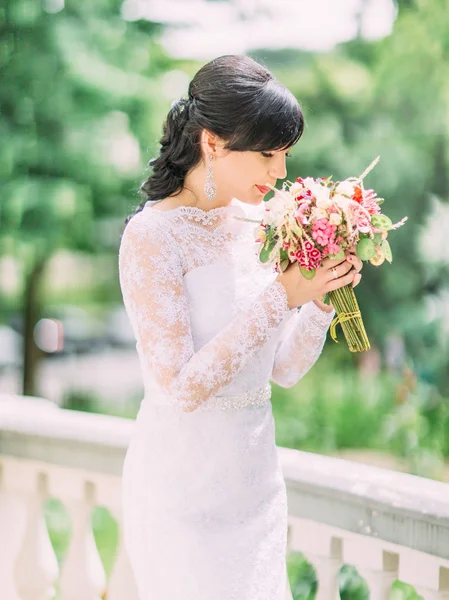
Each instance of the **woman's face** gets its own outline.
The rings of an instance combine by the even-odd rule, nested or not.
[[[275,186],[278,179],[285,179],[287,174],[286,165],[286,159],[289,155],[289,149],[280,151],[260,152],[247,151],[243,152],[233,151],[217,148],[213,162],[213,169],[217,190],[217,196],[231,198],[236,198],[242,202],[254,205],[260,204],[265,196],[270,190],[267,185]]]

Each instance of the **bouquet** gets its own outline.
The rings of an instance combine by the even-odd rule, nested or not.
[[[403,226],[407,217],[395,224],[381,210],[380,206],[384,200],[378,197],[374,190],[364,188],[363,180],[381,158],[377,157],[360,177],[353,177],[340,181],[332,181],[332,177],[325,179],[304,178],[298,177],[295,182],[285,182],[281,190],[273,188],[274,197],[266,201],[266,213],[255,232],[260,262],[272,265],[277,272],[282,272],[292,263],[297,262],[303,276],[309,279],[313,278],[317,269],[325,258],[344,259],[347,254],[356,252],[360,259],[379,267],[385,260],[392,263],[392,251],[387,239],[389,232]],[[330,331],[333,340],[337,342],[336,327],[340,324],[351,352],[367,351],[370,346],[352,284],[328,293],[328,299],[335,308],[336,317],[332,323]]]

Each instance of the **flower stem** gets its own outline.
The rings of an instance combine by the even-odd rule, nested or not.
[[[368,339],[358,304],[352,285],[349,285],[342,288],[329,292],[328,296],[336,311],[337,317],[343,318],[350,313],[359,313],[359,315],[350,317],[346,320],[339,321],[349,348],[350,352],[362,352],[370,349],[370,343]]]

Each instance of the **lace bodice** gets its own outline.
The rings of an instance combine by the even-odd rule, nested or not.
[[[119,254],[119,275],[124,303],[135,334],[146,394],[162,397],[187,412],[195,410],[214,395],[243,394],[266,385],[271,379],[282,386],[292,386],[308,371],[320,354],[332,316],[310,303],[298,310],[289,310],[285,289],[276,279],[276,274],[258,263],[253,232],[255,225],[233,217],[256,217],[264,207],[249,207],[234,200],[230,206],[204,211],[200,208],[183,206],[166,211],[158,210],[151,202],[129,222],[122,236]]]

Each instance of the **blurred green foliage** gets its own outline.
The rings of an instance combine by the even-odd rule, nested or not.
[[[442,396],[434,386],[418,380],[411,371],[399,375],[385,373],[371,375],[337,362],[331,354],[324,354],[314,367],[294,388],[288,389],[273,386],[273,410],[276,426],[276,440],[278,445],[317,453],[334,454],[345,449],[353,450],[366,449],[375,453],[391,455],[408,472],[436,479],[444,478],[444,460],[449,457],[449,395]]]
[[[436,201],[446,207],[449,199],[449,13],[446,0],[398,0],[399,13],[392,35],[375,43],[358,38],[325,53],[261,49],[253,54],[299,97],[307,119],[306,133],[294,151],[289,167],[289,179],[300,175],[345,177],[361,173],[374,157],[381,154],[381,162],[367,180],[386,201],[385,210],[395,221],[408,214],[408,225],[391,235],[394,263],[379,270],[367,265],[357,292],[370,338],[380,354],[380,370],[367,371],[364,357],[354,356],[331,343],[313,371],[293,390],[275,389],[273,399],[279,445],[330,453],[345,448],[383,449],[404,458],[409,471],[440,478],[443,458],[449,456],[449,359],[442,298],[448,290],[449,262],[443,251],[447,227],[437,221],[434,251],[425,251],[421,239],[430,228]],[[200,65],[196,62],[176,60],[166,54],[159,42],[162,25],[143,21],[126,21],[120,16],[121,0],[67,0],[59,13],[44,10],[53,3],[40,0],[5,0],[0,7],[0,180],[0,254],[16,256],[20,263],[22,279],[18,297],[0,296],[0,320],[5,321],[17,308],[24,313],[26,339],[30,339],[41,308],[52,300],[51,291],[37,286],[49,261],[61,247],[76,253],[109,253],[111,263],[116,264],[119,239],[125,218],[140,201],[136,192],[145,174],[145,164],[156,153],[161,125],[172,99],[162,93],[166,74],[180,72],[192,77]],[[299,556],[288,566],[296,600],[312,598],[317,587],[314,572]],[[107,571],[112,560],[116,531],[100,508],[93,528]],[[60,509],[51,505],[46,516],[58,556],[62,556],[68,528]],[[350,569],[341,571],[341,589],[344,600],[361,600],[367,596],[362,582]],[[392,333],[405,339],[405,355],[394,368],[385,369],[388,340]],[[86,290],[86,294],[105,304],[120,298],[117,279],[106,291]],[[92,410],[96,399],[76,392],[66,399],[70,407]],[[415,592],[395,583],[391,600],[417,600]],[[33,362],[25,360],[25,369],[33,370]]]
[[[59,12],[48,11],[51,1],[6,0],[0,8],[2,27],[0,34],[0,134],[7,142],[0,147],[0,254],[12,254],[20,260],[23,278],[21,297],[2,301],[3,312],[36,305],[40,309],[26,320],[26,338],[31,337],[32,323],[49,297],[32,278],[40,279],[47,263],[59,248],[91,253],[108,252],[114,262],[124,219],[140,201],[136,191],[145,175],[145,163],[155,154],[163,120],[172,99],[163,93],[165,77],[169,74],[192,76],[200,65],[194,61],[176,60],[166,54],[159,42],[162,25],[145,21],[126,21],[121,17],[121,0],[95,2],[68,0]],[[308,125],[291,161],[288,175],[332,175],[336,178],[359,174],[378,153],[382,160],[366,182],[386,198],[385,210],[395,221],[408,214],[408,225],[391,235],[395,262],[377,269],[367,264],[358,294],[370,339],[382,351],[391,331],[406,339],[406,362],[418,375],[442,391],[449,389],[449,359],[441,303],[449,278],[449,261],[436,261],[432,253],[423,251],[420,239],[432,212],[432,197],[446,203],[449,197],[448,140],[449,13],[444,0],[398,2],[399,12],[392,36],[373,42],[358,38],[325,53],[262,49],[253,54],[300,98]],[[25,368],[33,369],[32,361],[26,361]],[[114,299],[119,298],[116,280]]]

